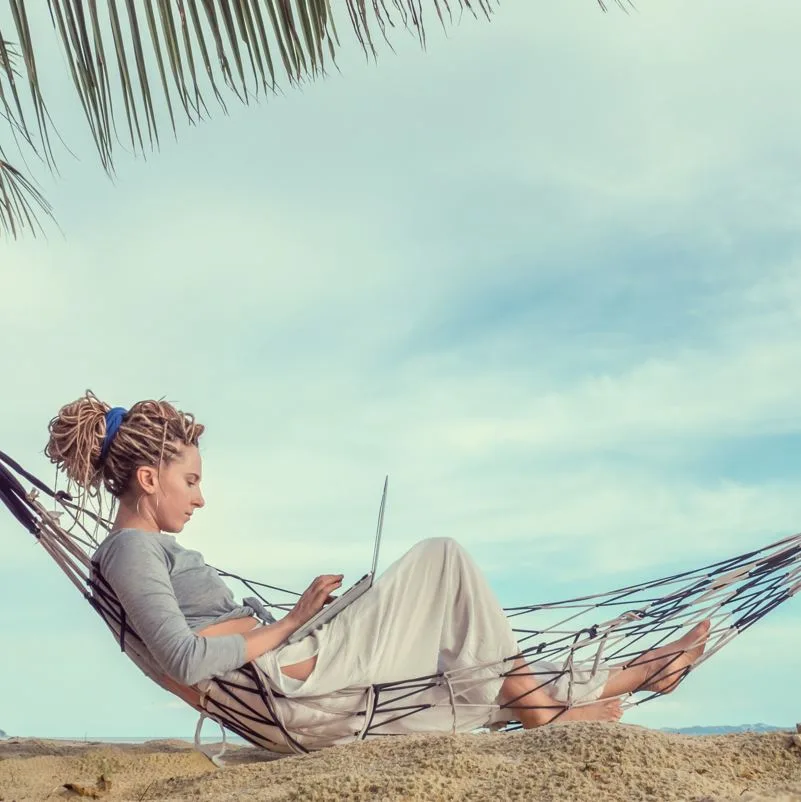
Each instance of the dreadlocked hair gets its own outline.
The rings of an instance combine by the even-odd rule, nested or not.
[[[178,453],[179,445],[196,446],[205,428],[191,414],[182,412],[166,401],[146,400],[135,403],[125,415],[105,457],[101,463],[101,452],[106,432],[106,414],[111,408],[88,390],[84,396],[62,408],[49,424],[49,438],[45,453],[67,477],[69,482],[75,484],[88,496],[96,496],[102,485],[116,500],[120,498],[127,489],[137,468],[143,466],[157,467],[172,460]]]

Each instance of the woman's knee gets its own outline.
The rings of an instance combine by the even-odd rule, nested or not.
[[[461,560],[466,557],[466,553],[464,549],[456,539],[449,537],[432,537],[420,541],[416,544],[415,549],[424,559],[431,560],[440,560],[444,562],[454,558]]]
[[[456,566],[460,566],[467,561],[467,554],[455,539],[448,537],[433,537],[418,541],[406,554],[401,561],[405,563],[409,561],[416,563],[421,563],[430,568],[440,564],[444,569],[447,565],[452,563]]]
[[[445,551],[463,550],[460,544],[456,539],[449,537],[432,537],[420,541],[420,544],[430,549],[437,549]]]

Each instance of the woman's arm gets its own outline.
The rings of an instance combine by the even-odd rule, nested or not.
[[[131,625],[159,666],[176,681],[183,685],[192,685],[204,679],[224,674],[248,662],[243,634],[232,634],[219,637],[207,638],[194,634],[189,627],[176,599],[169,574],[167,557],[159,543],[145,533],[131,532],[122,534],[101,556],[99,571],[114,591]]]
[[[266,625],[260,624],[258,619],[250,616],[242,618],[230,619],[207,626],[197,632],[198,636],[209,638],[223,637],[233,634],[242,634],[245,639],[245,662],[250,662],[268,651],[278,648],[297,627],[292,624],[292,619],[285,618],[280,621]]]
[[[341,585],[343,575],[325,575],[317,577],[286,616],[278,622],[230,634],[219,632],[207,637],[191,631],[175,597],[169,574],[167,559],[161,546],[145,533],[130,532],[120,537],[101,559],[100,572],[112,587],[134,629],[163,670],[181,685],[190,685],[237,668],[282,645],[291,634],[314,615],[332,598],[330,594]]]
[[[251,617],[243,617],[224,621],[207,626],[197,632],[199,636],[210,638],[221,637],[233,634],[242,634],[245,639],[245,662],[250,662],[267,652],[279,647],[297,627],[290,618],[286,617],[279,621],[266,625],[259,624],[258,619]]]
[[[331,593],[341,585],[343,575],[323,575],[318,577],[301,596],[292,610],[282,619],[269,625],[257,627],[243,633],[246,645],[246,662],[249,662],[282,645],[291,634],[312,617],[327,603],[332,600]]]
[[[295,623],[287,616],[271,625],[260,626],[243,633],[246,645],[245,650],[246,657],[244,662],[249,662],[259,657],[267,652],[275,649],[282,645],[286,640],[300,625]]]

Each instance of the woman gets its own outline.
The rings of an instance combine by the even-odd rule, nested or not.
[[[200,487],[203,472],[197,443],[205,427],[167,402],[151,400],[136,403],[130,410],[112,409],[90,393],[63,408],[50,424],[46,453],[85,493],[109,492],[117,506],[113,529],[96,551],[92,563],[116,594],[129,621],[159,666],[181,687],[207,688],[210,681],[255,660],[282,699],[284,724],[301,738],[322,725],[347,740],[353,736],[364,689],[373,685],[446,672],[448,682],[425,691],[432,715],[389,716],[384,731],[394,733],[447,728],[465,730],[516,719],[529,729],[555,720],[617,720],[623,714],[618,696],[639,690],[669,692],[687,667],[702,654],[709,623],[699,624],[679,641],[651,651],[627,665],[607,666],[595,672],[574,669],[570,677],[551,664],[526,665],[524,659],[508,660],[520,651],[506,616],[476,565],[455,541],[443,537],[420,542],[385,572],[370,590],[324,626],[295,644],[287,644],[287,637],[322,608],[341,585],[343,575],[321,575],[312,582],[289,613],[277,622],[255,597],[237,604],[230,590],[197,552],[182,547],[174,537],[205,504]],[[442,706],[453,719],[443,725]]]

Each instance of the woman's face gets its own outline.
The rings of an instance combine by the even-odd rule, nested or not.
[[[178,454],[158,472],[158,488],[155,495],[157,503],[154,510],[159,529],[171,533],[180,533],[195,510],[203,507],[205,503],[200,488],[202,466],[198,447],[181,445]]]

